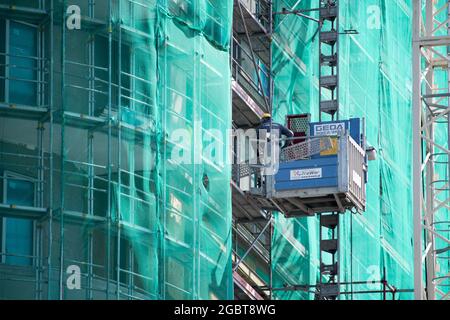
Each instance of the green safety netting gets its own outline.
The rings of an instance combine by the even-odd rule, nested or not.
[[[339,29],[340,79],[340,118],[360,117],[365,118],[367,142],[378,151],[377,161],[370,161],[367,189],[367,209],[363,215],[348,214],[341,216],[340,231],[340,283],[354,283],[341,286],[342,299],[381,299],[383,294],[375,292],[383,289],[382,285],[374,283],[383,279],[396,288],[409,290],[413,289],[413,244],[411,159],[412,151],[412,130],[411,126],[412,104],[411,86],[412,80],[412,6],[408,1],[374,0],[363,1],[341,0]],[[282,122],[286,114],[311,113],[313,121],[318,119],[318,46],[317,23],[294,15],[276,15],[273,48],[274,100],[274,115]],[[274,287],[280,288],[287,284],[314,285],[318,282],[319,244],[319,231],[317,218],[286,220],[280,213],[276,218],[272,255],[274,280]],[[274,11],[318,8],[319,1],[277,0]],[[274,297],[280,299],[312,299],[315,295],[311,292],[274,291]],[[395,298],[408,299],[413,297],[412,293],[398,293]],[[347,30],[356,30],[358,34],[345,34]],[[312,17],[317,18],[317,13],[311,12]]]
[[[231,267],[231,203],[228,129],[231,125],[231,110],[229,52],[233,2],[217,0],[122,0],[24,1],[6,0],[21,14],[0,19],[1,58],[17,59],[15,63],[1,69],[1,81],[10,92],[0,91],[0,102],[15,107],[16,112],[0,114],[0,172],[3,179],[12,172],[11,182],[30,181],[35,185],[35,203],[9,199],[2,200],[46,209],[37,223],[32,253],[24,245],[8,253],[29,253],[38,268],[26,280],[1,283],[10,290],[0,292],[3,298],[76,299],[231,299],[233,295]],[[81,288],[73,291],[66,284],[69,276],[66,272],[73,264],[81,270]],[[66,9],[77,5],[81,14],[80,28],[68,28],[73,22]],[[14,262],[26,268],[29,260]],[[16,58],[12,49],[18,49]]]

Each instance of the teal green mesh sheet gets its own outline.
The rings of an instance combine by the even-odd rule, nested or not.
[[[377,160],[369,162],[366,210],[363,215],[347,213],[340,218],[340,263],[341,299],[383,299],[383,287],[379,282],[384,279],[392,286],[405,290],[413,290],[412,191],[411,171],[412,139],[411,117],[412,111],[411,76],[412,5],[405,1],[372,0],[368,1],[340,0],[339,44],[340,106],[340,119],[359,117],[365,119],[367,143],[376,148],[378,155]],[[282,122],[287,114],[311,113],[313,120],[318,120],[318,23],[293,15],[276,15],[273,47],[274,101],[274,116]],[[274,287],[278,288],[288,285],[315,285],[319,279],[318,218],[285,219],[280,213],[276,218],[272,252]],[[299,1],[277,0],[274,11],[317,8],[320,1]],[[313,288],[309,291],[273,291],[276,299],[314,299]],[[396,293],[395,299],[409,299],[413,297],[411,293]],[[345,34],[347,30],[356,30],[358,34]],[[317,18],[317,12],[310,12],[311,16]],[[393,295],[387,294],[386,298],[391,299]]]
[[[231,299],[233,295],[231,264],[231,204],[228,130],[231,126],[231,82],[229,52],[233,2],[217,0],[127,0],[21,1],[7,0],[6,4],[16,6],[16,11],[0,19],[0,85],[7,81],[11,90],[8,94],[0,90],[1,104],[17,106],[15,113],[0,112],[0,175],[10,172],[36,185],[36,207],[29,212],[43,212],[36,229],[36,269],[22,281],[0,283],[12,289],[0,294],[1,298],[77,299]],[[7,70],[6,75],[15,75],[16,80],[5,77],[4,58],[6,47],[23,53]],[[77,290],[66,286],[72,271],[79,269],[82,276]],[[13,34],[15,43],[4,42]],[[76,16],[81,15],[78,29]],[[181,164],[173,159],[185,159]]]
[[[188,16],[181,14],[165,21],[159,59],[163,71],[160,92],[166,108],[163,120],[166,133],[176,132],[180,129],[187,131],[188,136],[179,137],[175,134],[167,143],[163,159],[165,180],[163,184],[164,194],[166,240],[163,245],[167,258],[165,275],[166,279],[166,294],[168,298],[187,299],[229,299],[233,298],[231,267],[231,200],[229,184],[231,172],[228,160],[228,138],[227,131],[231,124],[230,72],[228,51],[231,26],[231,5],[218,1],[211,2],[199,1],[198,15]],[[188,159],[185,164],[172,163],[171,158],[179,156]],[[176,4],[172,9],[169,5],[169,16],[176,14],[183,6]],[[210,146],[217,146],[216,152],[208,152]],[[186,2],[187,7],[192,5]]]

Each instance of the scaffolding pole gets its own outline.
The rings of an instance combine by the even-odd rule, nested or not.
[[[241,31],[235,30],[236,35],[234,39],[232,53],[237,55],[232,57],[233,76],[235,81],[243,87],[247,88],[243,83],[251,78],[253,94],[257,93],[259,97],[256,101],[261,109],[272,114],[273,110],[273,74],[270,66],[273,53],[272,49],[273,19],[273,1],[261,0],[246,2],[239,0],[234,0],[235,13],[235,26],[242,22]],[[236,262],[233,267],[233,271],[240,269],[251,252],[256,252],[266,261],[268,268],[268,288],[272,287],[273,278],[272,261],[272,235],[273,221],[272,214],[268,217],[261,214],[263,208],[250,204],[251,209],[242,209],[245,213],[246,218],[236,218],[241,213],[233,212],[233,216],[235,227],[233,231],[236,248]],[[237,258],[237,240],[239,236],[243,237],[249,245],[241,257]],[[243,193],[240,189],[240,177],[238,173],[233,179],[238,189]],[[246,70],[240,63],[247,59],[251,65]],[[267,91],[264,86],[263,76],[267,77],[268,84]],[[259,247],[267,248],[267,252],[259,252]],[[272,291],[268,289],[268,296],[272,299]],[[265,43],[260,50],[258,41]],[[257,24],[261,30],[258,32],[254,31]],[[261,67],[262,62],[266,64],[267,70]],[[248,53],[244,47],[244,44],[248,46]],[[261,55],[269,59],[265,62]],[[253,16],[250,20],[249,14]],[[241,55],[246,55],[242,59]]]

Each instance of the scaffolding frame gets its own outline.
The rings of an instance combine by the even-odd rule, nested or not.
[[[414,0],[413,55],[413,189],[415,195],[414,200],[414,297],[418,300],[426,299],[431,300],[441,299],[445,300],[450,298],[450,293],[445,293],[444,286],[448,286],[450,274],[440,275],[438,269],[439,260],[450,248],[449,230],[443,226],[450,224],[439,213],[439,209],[448,210],[450,198],[448,192],[450,188],[449,164],[450,156],[450,80],[444,81],[439,76],[443,74],[450,77],[450,1]],[[446,133],[447,141],[439,141],[437,135],[438,131]],[[439,171],[447,171],[447,177],[439,177]]]
[[[53,30],[53,10],[46,9],[44,0],[37,2],[37,7],[32,8],[22,7],[12,8],[5,5],[0,5],[1,16],[7,25],[5,32],[9,32],[9,23],[18,16],[21,24],[35,28],[35,34],[37,47],[36,55],[30,56],[15,56],[9,52],[8,47],[5,47],[5,83],[16,80],[34,83],[36,87],[36,98],[35,105],[31,106],[17,105],[8,100],[7,87],[5,91],[5,102],[0,104],[0,115],[6,118],[24,118],[36,122],[36,155],[23,154],[18,153],[14,154],[1,152],[1,156],[27,159],[35,164],[27,170],[35,172],[32,176],[24,175],[13,172],[13,177],[33,183],[34,189],[34,206],[1,205],[1,220],[5,217],[20,218],[29,218],[33,223],[33,245],[32,256],[28,257],[32,260],[31,269],[35,271],[32,277],[26,271],[20,276],[8,276],[1,279],[22,282],[29,282],[34,283],[34,299],[43,299],[43,288],[49,278],[51,266],[50,255],[46,259],[42,254],[44,246],[43,228],[47,225],[46,220],[48,216],[51,224],[52,208],[46,206],[44,193],[45,183],[45,171],[53,167],[53,160],[51,155],[46,155],[44,151],[45,135],[45,124],[52,120],[52,95],[47,102],[44,95],[52,86],[53,69],[52,58],[45,50],[43,44],[45,40],[45,29]],[[13,57],[35,62],[35,68],[36,80],[17,79],[10,76],[8,69],[14,68],[8,61]],[[4,181],[8,178],[5,170],[0,178]],[[53,0],[50,0],[50,9],[53,8]],[[9,254],[2,252],[2,258]],[[52,184],[49,180],[48,185],[51,189]],[[54,45],[51,39],[50,48]],[[51,236],[48,240],[48,247],[51,240]],[[17,163],[16,168],[21,166]],[[22,21],[23,16],[27,17]]]
[[[233,122],[245,128],[257,125],[264,112],[272,113],[273,103],[273,79],[271,71],[272,53],[271,43],[272,39],[273,21],[272,0],[254,0],[248,1],[234,0],[234,6],[233,39],[231,51],[233,82],[233,96],[238,93],[242,98],[233,100]],[[254,286],[248,285],[256,289],[258,294],[249,298],[254,299],[272,298],[271,238],[273,231],[273,220],[271,214],[259,205],[257,201],[250,198],[242,192],[240,182],[241,178],[239,164],[233,166],[232,184],[233,194],[233,239],[235,247],[234,252],[235,260],[233,266],[234,285],[241,286],[243,282],[252,280],[242,272],[242,267],[247,268],[245,258],[251,254],[256,254],[268,269],[269,277],[268,290],[262,291]],[[240,64],[242,55],[251,61],[251,67],[249,71]],[[239,244],[244,246],[244,253],[239,257],[238,248]],[[266,77],[268,84],[268,88],[264,87],[262,75]],[[251,117],[248,116],[247,108],[252,110],[255,115]],[[241,159],[237,150],[234,154],[235,159]],[[242,40],[248,48],[248,51],[243,47]],[[250,75],[256,73],[256,80]],[[268,69],[261,68],[261,63]],[[246,85],[248,82],[251,86]]]
[[[112,50],[113,40],[122,44],[122,33],[132,34],[133,30],[120,21],[113,24],[112,13],[112,0],[107,1],[107,16],[105,20],[100,20],[95,17],[95,0],[86,0],[88,16],[82,16],[82,22],[89,34],[90,40],[87,45],[88,64],[81,64],[67,58],[66,49],[67,30],[65,20],[69,15],[66,11],[67,1],[61,1],[61,12],[57,12],[54,0],[39,0],[38,8],[0,5],[0,15],[8,24],[11,19],[28,22],[37,28],[38,48],[37,57],[20,57],[24,59],[32,59],[38,61],[36,73],[38,98],[35,106],[26,106],[9,103],[0,103],[0,116],[5,118],[24,119],[36,122],[37,156],[33,157],[35,162],[36,176],[25,179],[36,184],[36,201],[34,207],[21,207],[14,205],[0,205],[1,218],[5,215],[32,219],[35,223],[32,260],[35,273],[33,278],[2,277],[2,280],[24,281],[35,283],[34,297],[38,300],[43,299],[46,290],[46,299],[65,299],[66,264],[77,264],[86,268],[86,272],[82,272],[81,279],[86,282],[84,298],[93,299],[94,293],[104,294],[105,299],[115,298],[136,299],[161,297],[163,290],[151,294],[139,288],[133,283],[133,279],[140,278],[144,281],[152,280],[133,270],[134,260],[131,246],[127,247],[129,268],[121,269],[120,252],[126,250],[120,246],[122,234],[134,225],[121,221],[119,212],[114,220],[111,215],[112,161],[112,136],[116,137],[120,141],[134,138],[140,142],[145,135],[157,136],[153,128],[140,128],[121,121],[121,108],[113,108],[113,105],[120,106],[122,98],[129,100],[131,106],[139,100],[127,95],[132,89],[122,94],[121,77],[136,77],[121,69],[122,46],[120,44],[118,57],[120,74],[116,85],[112,78]],[[95,169],[100,167],[94,160],[94,133],[107,134],[107,166],[100,168],[107,171],[107,199],[106,218],[94,214],[94,192],[99,190],[93,183],[96,178]],[[87,257],[81,261],[65,258],[65,224],[83,224],[89,228],[86,239]],[[86,148],[87,152],[87,162],[81,162],[68,159],[65,143],[66,135],[64,130],[69,127],[85,129],[88,133]],[[67,185],[87,189],[87,212],[78,212],[66,210],[63,200],[67,197],[65,190]],[[65,107],[66,88],[74,89],[87,92],[88,106],[86,114],[68,111]],[[66,166],[75,164],[86,167],[87,186],[76,185],[65,182],[65,175],[61,174],[60,181],[55,182],[54,175],[57,171],[64,173]],[[61,103],[57,109],[54,100],[55,80],[55,42],[54,35],[59,26],[61,34],[61,56],[60,89]],[[102,266],[94,263],[93,238],[93,230],[106,230],[106,263]],[[103,69],[95,64],[95,43],[94,38],[97,34],[107,39],[108,67]],[[87,87],[75,86],[67,82],[67,76],[73,76],[66,70],[68,65],[88,69]],[[106,114],[94,115],[95,94],[101,94],[108,97]],[[106,92],[99,91],[96,87],[96,70],[107,73]],[[54,137],[56,126],[60,127],[60,150],[55,150]],[[59,185],[60,204],[55,208],[55,185]],[[118,156],[117,180],[120,185],[122,167]],[[100,289],[94,285],[94,280],[105,281],[105,290]],[[54,234],[59,227],[60,242],[57,248],[54,242]],[[106,274],[104,278],[95,273],[100,268],[106,268]],[[117,100],[113,102],[112,88],[118,89]],[[116,249],[115,261],[111,261],[113,241]],[[150,234],[154,232],[140,227],[139,232],[143,234]],[[118,29],[118,39],[113,39],[113,30]],[[120,281],[122,273],[128,279],[124,283]],[[55,159],[54,152],[58,152],[62,155],[59,159]],[[44,150],[44,144],[48,144],[48,155]],[[127,5],[139,5],[128,0]],[[47,239],[42,235],[45,227]],[[116,275],[112,273],[113,266],[117,271]],[[17,153],[16,157],[27,157]],[[116,198],[120,205],[121,196]],[[7,74],[4,81],[10,81]],[[47,173],[49,181],[44,181]],[[120,7],[124,2],[118,1]],[[47,43],[45,35],[49,35]],[[118,146],[120,152],[121,142]]]
[[[339,295],[349,296],[352,298],[349,300],[353,300],[354,295],[367,294],[382,294],[382,300],[388,300],[388,294],[392,295],[391,296],[392,300],[395,300],[396,294],[401,293],[407,293],[414,292],[414,289],[401,289],[397,288],[389,283],[386,279],[385,275],[382,276],[384,277],[380,280],[369,281],[371,285],[379,285],[382,287],[379,289],[364,290],[362,289],[353,289],[353,286],[367,285],[369,283],[366,281],[362,281],[342,282],[338,285],[345,286],[352,286],[351,290],[340,290]],[[280,288],[272,288],[273,291],[280,291],[284,292],[293,291],[300,291],[307,292],[311,294],[317,294],[316,287],[315,285],[293,285]],[[262,289],[267,289],[263,287]]]

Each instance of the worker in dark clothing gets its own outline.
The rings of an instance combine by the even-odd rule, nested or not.
[[[265,112],[262,117],[260,125],[256,128],[258,141],[264,140],[264,144],[258,143],[257,156],[259,162],[265,166],[261,171],[260,176],[258,176],[256,180],[256,184],[257,188],[263,188],[265,185],[265,177],[267,174],[267,169],[269,172],[273,172],[275,163],[271,162],[275,159],[272,159],[273,154],[266,149],[265,143],[270,142],[270,138],[278,139],[280,149],[278,149],[278,154],[280,150],[288,146],[290,141],[286,141],[282,147],[282,137],[284,136],[289,139],[293,137],[294,133],[290,130],[284,126],[280,124],[273,121],[271,115]],[[268,157],[263,155],[267,152],[272,155]],[[273,137],[272,134],[278,134],[278,136]],[[279,158],[277,154],[276,159]],[[260,137],[260,134],[264,136]],[[263,134],[265,133],[265,137]],[[269,148],[270,150],[270,143]]]
[[[259,136],[260,130],[266,130],[267,133],[270,134],[272,129],[273,130],[278,130],[278,134],[280,135],[276,138],[278,138],[280,142],[280,148],[281,146],[281,142],[282,136],[284,136],[289,139],[290,138],[294,137],[294,133],[290,130],[284,126],[280,124],[273,121],[271,115],[267,113],[266,113],[262,116],[261,123],[257,129],[257,136],[259,140]],[[283,148],[289,145],[289,142],[286,142],[282,148]]]

